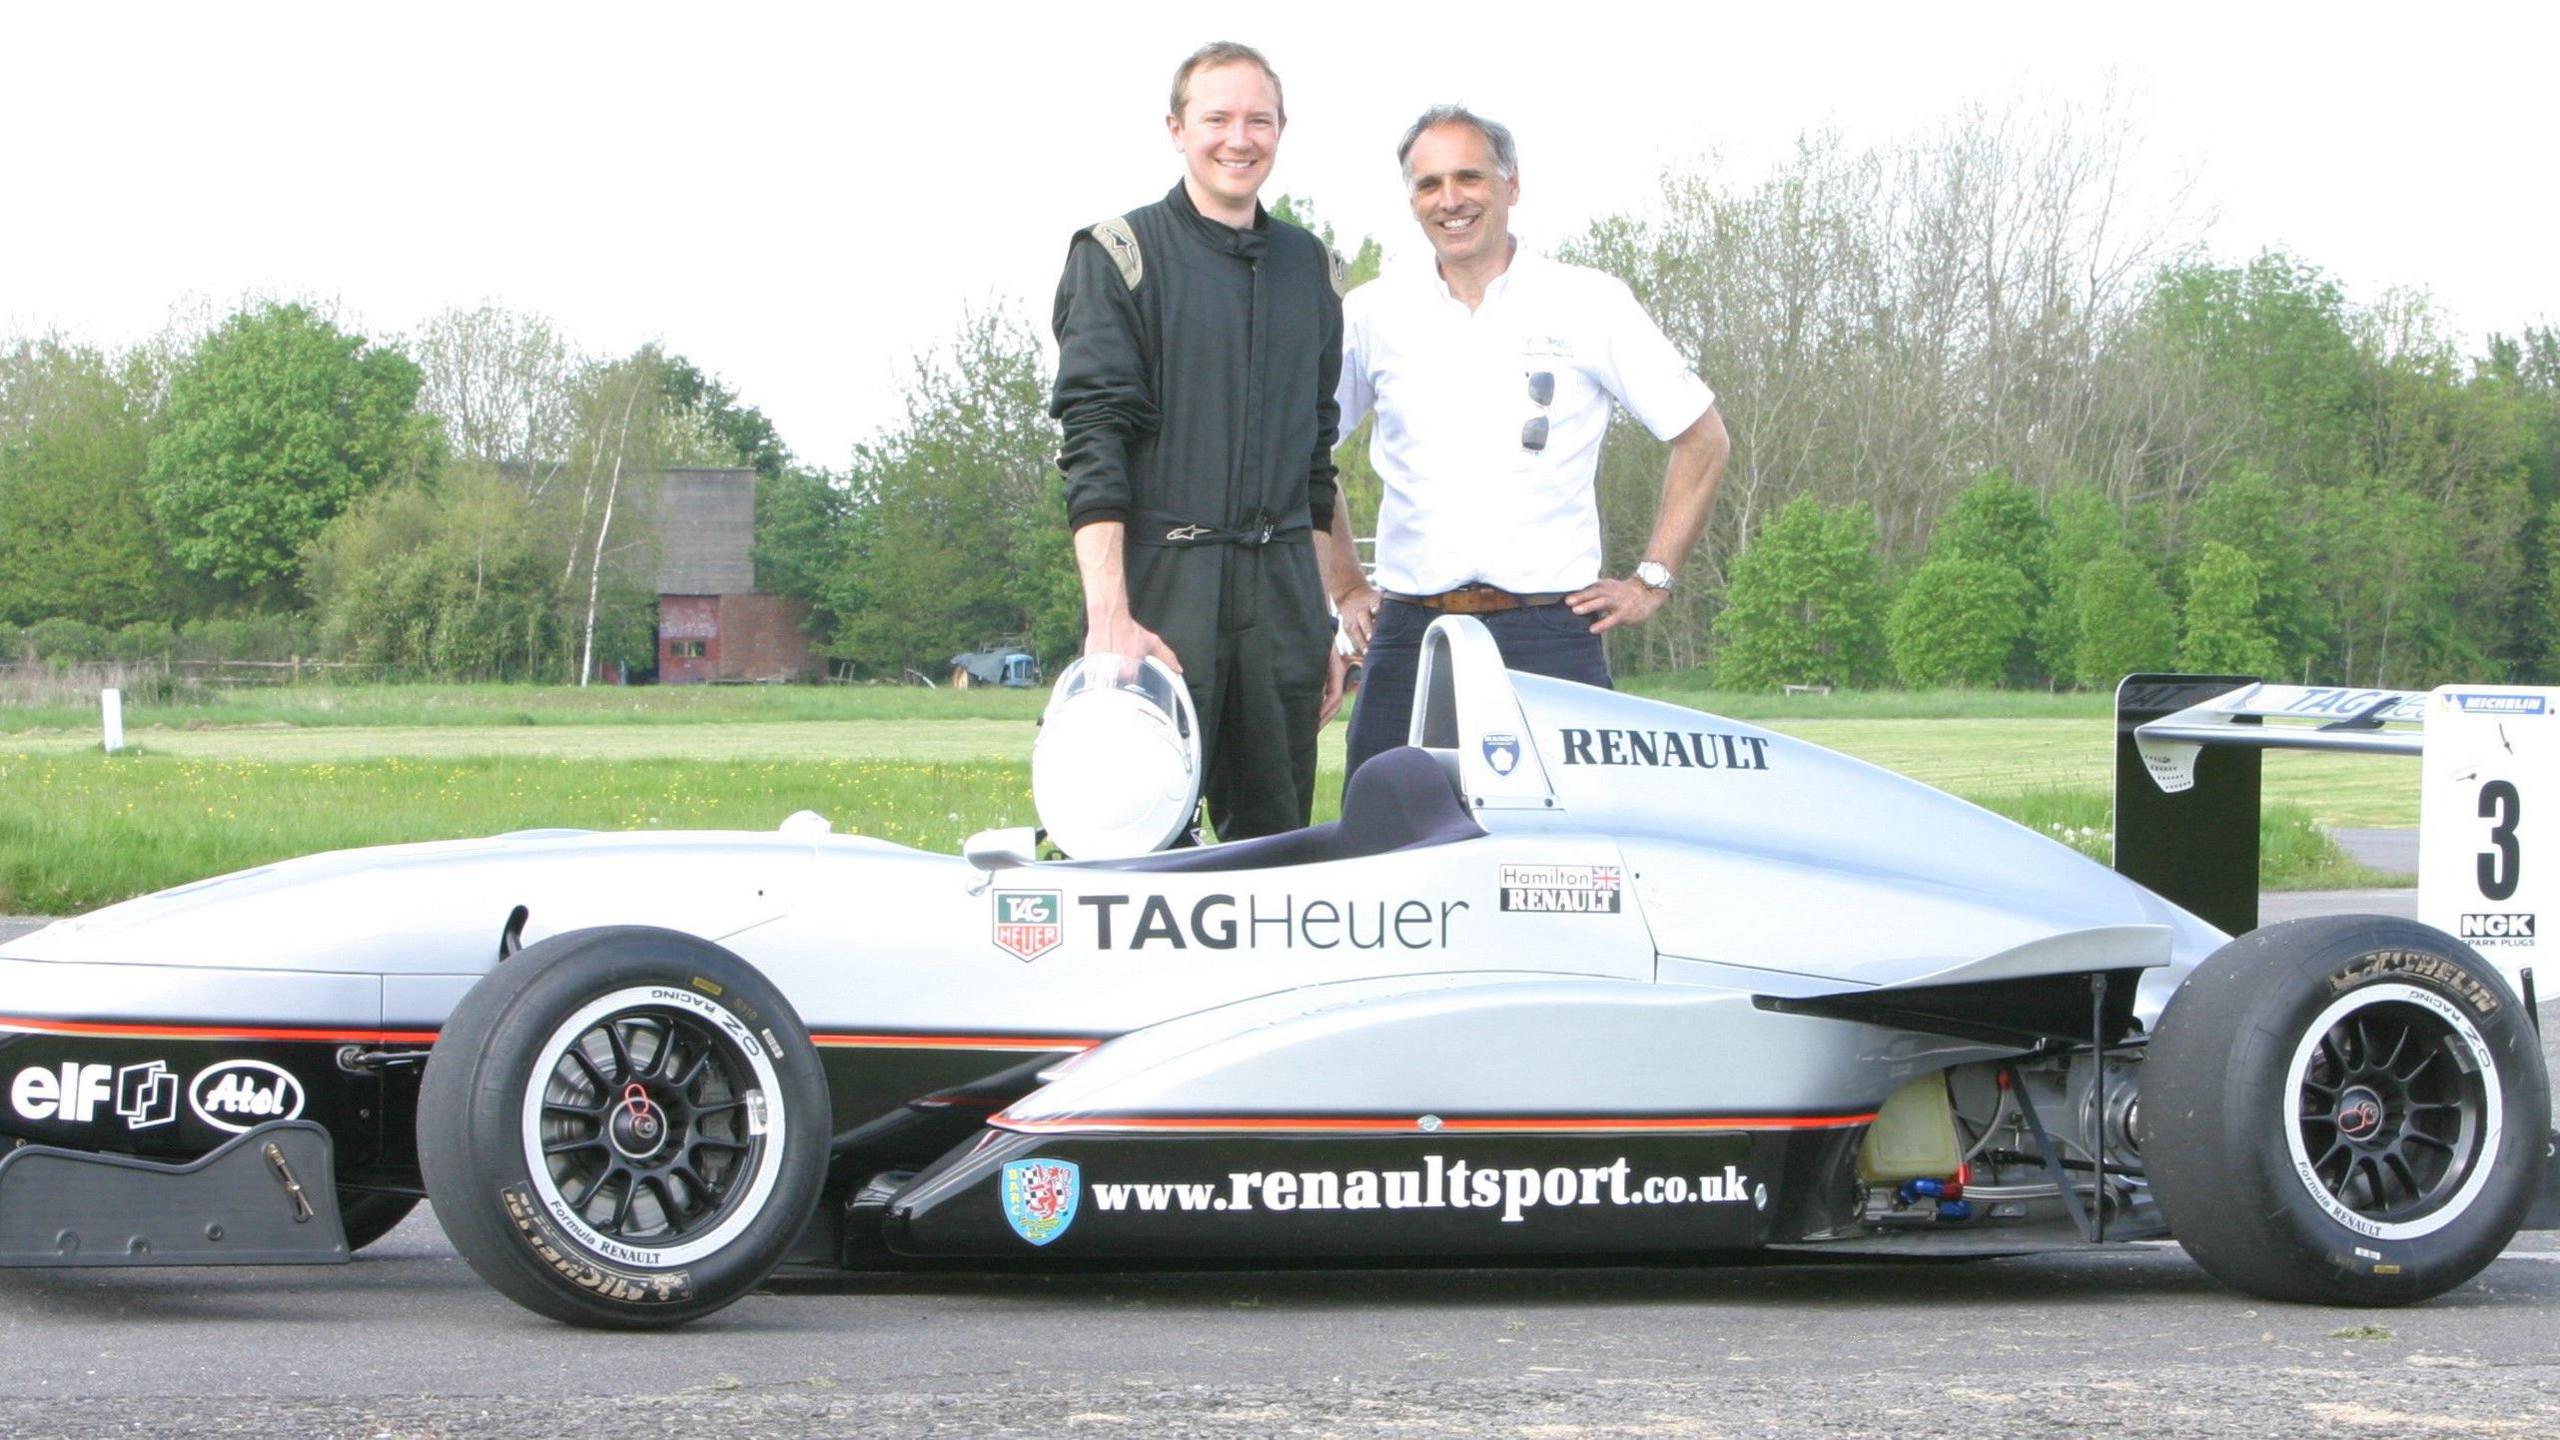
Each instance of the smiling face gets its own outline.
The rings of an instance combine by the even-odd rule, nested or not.
[[[1189,77],[1186,103],[1182,113],[1167,117],[1169,131],[1186,164],[1186,186],[1194,204],[1208,217],[1239,228],[1253,223],[1257,193],[1271,172],[1283,129],[1277,90],[1261,67],[1249,63],[1234,63],[1194,71]]]
[[[1519,194],[1517,178],[1501,176],[1489,141],[1469,124],[1445,124],[1431,127],[1416,138],[1405,159],[1411,210],[1432,243],[1444,270],[1501,269],[1509,255],[1508,215]]]

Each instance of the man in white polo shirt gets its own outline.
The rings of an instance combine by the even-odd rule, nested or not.
[[[1417,119],[1398,147],[1411,205],[1437,263],[1393,271],[1347,296],[1339,423],[1345,436],[1374,411],[1373,462],[1384,483],[1373,589],[1352,564],[1335,567],[1352,580],[1334,597],[1354,646],[1366,644],[1366,673],[1350,733],[1346,775],[1379,751],[1405,743],[1422,633],[1439,613],[1475,614],[1490,628],[1510,668],[1608,686],[1603,633],[1655,613],[1702,534],[1730,444],[1712,395],[1619,280],[1598,271],[1563,264],[1520,247],[1507,228],[1519,191],[1516,147],[1508,129],[1457,106],[1439,106]],[[1672,445],[1657,517],[1643,560],[1629,578],[1604,577],[1595,476],[1613,402]],[[1330,530],[1339,555],[1352,549],[1346,507],[1337,507]]]

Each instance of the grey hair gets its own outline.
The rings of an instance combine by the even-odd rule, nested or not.
[[[1474,113],[1464,105],[1452,103],[1433,106],[1422,114],[1405,133],[1396,151],[1398,163],[1410,181],[1409,155],[1412,148],[1426,131],[1442,125],[1463,125],[1474,130],[1485,140],[1492,152],[1496,172],[1506,181],[1516,179],[1518,167],[1516,142],[1509,127]]]

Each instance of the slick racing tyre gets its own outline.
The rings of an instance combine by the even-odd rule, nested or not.
[[[712,1313],[750,1291],[780,1262],[816,1205],[830,1142],[829,1104],[817,1056],[802,1023],[774,987],[750,965],[716,946],[669,930],[623,927],[567,933],[524,949],[479,981],[452,1014],[431,1053],[418,1102],[420,1167],[437,1216],[458,1251],[489,1284],[531,1310],[568,1323],[615,1328],[664,1327]]]
[[[2266,1299],[2376,1307],[2421,1301],[2467,1281],[2494,1259],[2518,1229],[2536,1194],[2551,1104],[2542,1053],[2519,1000],[2495,967],[2444,933],[2406,920],[2350,915],[2272,925],[2233,941],[2201,965],[2174,993],[2142,1065],[2142,1151],[2153,1193],[2175,1237],[2215,1279]]]

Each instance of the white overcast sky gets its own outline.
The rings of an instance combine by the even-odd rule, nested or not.
[[[1222,7],[1113,0],[848,6],[481,3],[92,4],[0,1],[0,78],[13,132],[0,161],[0,335],[47,332],[113,348],[148,338],[176,313],[260,294],[323,299],[370,334],[399,333],[446,307],[491,302],[543,314],[588,352],[663,340],[764,409],[804,460],[841,467],[853,442],[894,418],[910,357],[949,335],[964,305],[1007,301],[1042,330],[1067,236],[1078,226],[1155,198],[1179,173],[1161,122],[1171,67],[1198,42],[1231,37],[1261,46],[1284,77],[1291,114],[1273,189],[1310,197],[1347,237],[1375,233],[1395,256],[1421,244],[1400,204],[1391,145],[1426,103],[1460,98],[1520,133],[1524,192],[1514,225],[1534,240],[1566,237],[1595,216],[1645,205],[1663,168],[1714,151],[1739,174],[1811,128],[1871,141],[1921,131],[1965,102],[2125,94],[2155,176],[2193,172],[2212,253],[2235,259],[2278,244],[2324,267],[2364,301],[2392,286],[2424,287],[2465,337],[2560,316],[2560,187],[2551,183],[2550,65],[2560,46],[2560,6],[2177,4],[1394,4]]]

